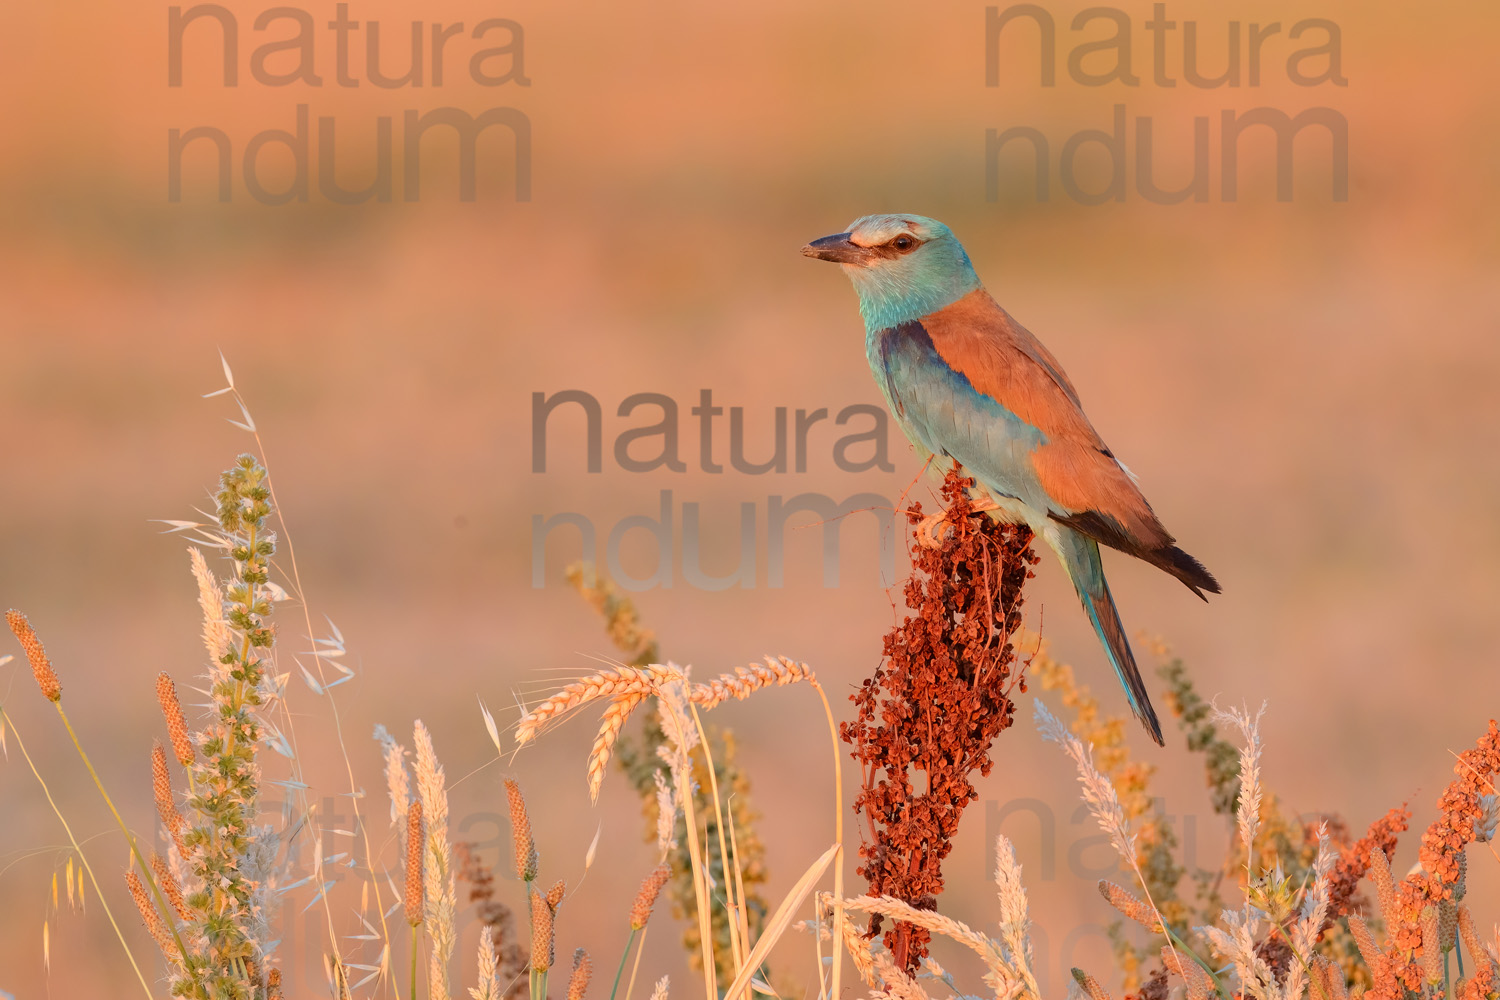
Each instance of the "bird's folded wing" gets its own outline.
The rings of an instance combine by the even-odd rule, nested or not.
[[[1047,509],[1043,512],[1111,546],[1128,550],[1156,550],[1173,542],[1130,475],[1120,465],[1084,415],[1075,390],[1050,352],[981,289],[922,319],[905,339],[917,341],[897,348],[891,391],[914,423],[922,422],[935,445],[931,450],[952,455],[990,486]],[[935,367],[923,374],[924,361]]]

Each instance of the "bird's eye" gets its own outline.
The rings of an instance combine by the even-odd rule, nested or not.
[[[898,251],[905,252],[910,250],[915,246],[915,242],[910,236],[902,235],[896,238],[892,244]]]

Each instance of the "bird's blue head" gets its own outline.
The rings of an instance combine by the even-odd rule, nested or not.
[[[965,251],[947,226],[930,218],[914,215],[874,215],[857,219],[845,232],[816,240],[802,248],[803,255],[839,263],[855,285],[867,330],[874,332],[916,319],[947,306],[982,286]]]

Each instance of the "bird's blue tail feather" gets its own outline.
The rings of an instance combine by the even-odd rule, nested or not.
[[[1104,576],[1097,543],[1079,533],[1065,529],[1054,544],[1126,695],[1133,712],[1158,744],[1165,745],[1162,732]]]

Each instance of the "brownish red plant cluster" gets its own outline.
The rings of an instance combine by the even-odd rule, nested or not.
[[[947,509],[938,541],[932,531],[916,532],[936,541],[916,549],[913,572],[905,584],[905,603],[914,613],[884,636],[884,661],[851,699],[857,707],[857,720],[841,726],[841,735],[862,767],[863,783],[854,808],[867,817],[869,838],[860,848],[858,873],[869,881],[871,896],[890,895],[920,909],[934,910],[943,885],[941,868],[966,805],[978,796],[969,775],[991,772],[990,744],[1012,721],[1011,686],[1020,681],[1010,637],[1021,623],[1022,586],[1032,574],[1031,532],[1026,527],[998,523],[974,509],[966,491],[974,482],[950,470],[941,489]],[[898,965],[913,972],[928,948],[929,931],[899,922],[884,938]],[[913,526],[925,521],[918,503],[908,515]],[[869,936],[880,932],[881,916],[872,916]],[[926,779],[918,791],[918,771]]]
[[[1423,835],[1419,851],[1420,869],[1394,887],[1396,920],[1390,920],[1388,949],[1371,965],[1376,984],[1370,994],[1379,1000],[1401,1000],[1406,990],[1421,991],[1424,976],[1423,958],[1431,959],[1432,935],[1424,935],[1424,921],[1438,920],[1446,926],[1457,922],[1457,904],[1465,896],[1466,846],[1476,839],[1476,825],[1483,821],[1481,797],[1494,791],[1494,775],[1500,772],[1500,731],[1492,719],[1487,732],[1469,749],[1458,755],[1454,780],[1448,785],[1438,803],[1440,814]],[[1478,967],[1466,986],[1464,997],[1482,998],[1493,990],[1495,970],[1489,962],[1477,956]]]

